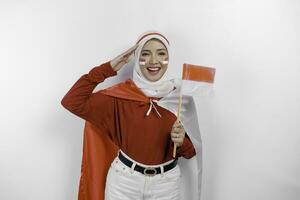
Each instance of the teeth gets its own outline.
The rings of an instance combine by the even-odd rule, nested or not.
[[[147,69],[151,71],[159,71],[161,69],[158,67],[148,67]]]

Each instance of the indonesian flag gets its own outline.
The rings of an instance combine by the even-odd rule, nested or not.
[[[197,95],[204,96],[208,95],[211,91],[212,84],[214,83],[215,72],[215,68],[207,67],[203,66],[184,63],[183,65],[182,76],[182,84],[179,97],[179,102],[178,107],[177,118],[178,122],[180,120],[180,116],[182,104],[182,95],[192,96]],[[175,157],[176,153],[176,145],[175,143],[173,150],[173,157]]]
[[[215,68],[207,67],[196,65],[188,64],[184,63],[183,66],[182,79],[185,80],[197,81],[202,82],[213,83],[214,81],[215,72]]]
[[[212,90],[212,87],[214,82],[215,72],[215,68],[203,66],[184,63],[183,65],[182,74],[182,84],[181,93],[182,95],[197,96],[205,96],[209,95]]]

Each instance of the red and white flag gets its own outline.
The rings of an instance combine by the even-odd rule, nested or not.
[[[182,74],[182,83],[181,94],[184,95],[189,95],[196,96],[198,95],[203,96],[208,95],[211,91],[214,82],[215,74],[215,68],[203,66],[184,63],[183,65]]]
[[[199,95],[201,96],[206,95],[211,92],[212,85],[214,82],[215,72],[215,68],[207,67],[203,66],[184,63],[183,65],[182,76],[182,83],[179,98],[177,117],[177,120],[180,121],[180,117],[182,104],[182,95],[192,96]],[[174,146],[173,153],[173,157],[175,157],[176,153],[176,143]]]
[[[183,80],[187,80],[203,82],[212,83],[214,82],[215,70],[215,68],[207,67],[203,66],[195,65],[184,63],[183,65],[182,78]]]

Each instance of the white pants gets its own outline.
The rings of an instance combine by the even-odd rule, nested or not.
[[[144,167],[154,167],[161,166],[162,174],[157,174],[153,176],[147,176],[137,171],[133,170],[135,164],[130,168],[121,162],[117,156],[111,164],[110,168],[107,175],[105,191],[105,200],[180,200],[180,180],[181,174],[179,165],[166,172],[163,172],[162,163],[161,165],[145,165],[137,162],[129,158],[126,154],[122,152],[125,157],[138,164]],[[169,161],[163,164],[167,164],[173,161]]]

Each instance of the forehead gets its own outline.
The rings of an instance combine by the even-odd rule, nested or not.
[[[162,42],[160,40],[156,39],[151,39],[145,43],[142,49],[143,50],[153,50],[162,49],[166,50],[166,48]]]

